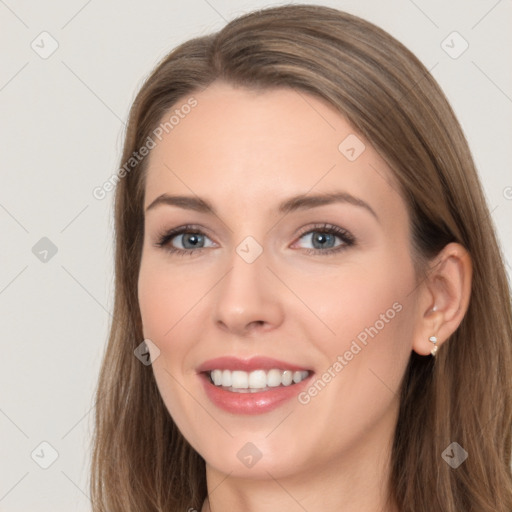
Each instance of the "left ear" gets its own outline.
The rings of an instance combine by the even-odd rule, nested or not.
[[[468,251],[461,245],[457,243],[449,243],[432,261],[426,280],[421,285],[419,291],[417,316],[413,339],[413,350],[420,355],[430,355],[431,351],[436,344],[439,348],[458,328],[468,308],[471,293],[472,271],[472,263]],[[433,344],[429,339],[432,335],[437,337],[437,343]]]

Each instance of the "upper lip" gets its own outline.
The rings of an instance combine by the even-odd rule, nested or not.
[[[299,365],[268,357],[260,356],[256,356],[246,359],[237,358],[232,356],[224,356],[204,361],[197,369],[198,372],[204,372],[211,371],[216,369],[239,370],[248,372],[260,369],[266,370],[275,369],[298,371],[306,370],[311,371],[309,369]]]

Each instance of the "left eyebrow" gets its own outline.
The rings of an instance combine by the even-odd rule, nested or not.
[[[286,214],[294,211],[308,209],[336,203],[345,203],[364,208],[373,215],[378,222],[379,218],[374,209],[365,201],[346,192],[340,191],[338,192],[327,193],[312,195],[300,195],[288,199],[279,205],[278,211],[281,213]]]
[[[300,195],[292,197],[284,201],[278,206],[277,211],[282,214],[287,214],[295,211],[308,209],[336,203],[344,203],[349,204],[366,209],[379,222],[379,217],[371,206],[365,201],[346,192],[333,192],[313,195]],[[215,209],[211,203],[201,198],[194,196],[184,196],[170,195],[164,193],[156,198],[146,209],[146,212],[160,205],[167,205],[195,211],[202,213],[210,213],[217,215]]]

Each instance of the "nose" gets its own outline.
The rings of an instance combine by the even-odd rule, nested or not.
[[[213,320],[217,327],[237,337],[245,337],[275,329],[283,322],[283,306],[280,300],[280,284],[273,273],[267,267],[267,261],[264,251],[252,264],[246,261],[235,252],[231,260],[231,268],[218,285],[214,297],[214,305]]]

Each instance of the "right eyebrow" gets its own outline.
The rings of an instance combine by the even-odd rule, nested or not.
[[[146,212],[155,208],[160,205],[167,205],[174,206],[195,211],[202,213],[215,213],[213,206],[207,201],[198,197],[188,196],[180,196],[163,194],[159,196],[146,208]]]

